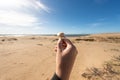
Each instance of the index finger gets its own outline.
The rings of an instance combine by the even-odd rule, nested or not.
[[[70,40],[65,38],[64,41],[65,41],[67,45],[73,45],[73,44]]]

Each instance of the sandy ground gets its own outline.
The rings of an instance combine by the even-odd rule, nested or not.
[[[54,48],[56,44],[57,40],[57,37],[53,36],[26,36],[24,37],[0,37],[0,80],[50,80],[55,71],[55,55]],[[109,60],[115,55],[120,55],[120,33],[112,34],[97,34],[88,36],[80,37],[69,37],[69,38],[76,46],[79,52],[75,62],[74,67],[71,74],[70,80],[86,80],[81,75],[85,70],[86,68],[95,67],[101,67],[104,62]]]

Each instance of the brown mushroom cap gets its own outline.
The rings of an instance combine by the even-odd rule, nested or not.
[[[65,36],[63,32],[61,32],[56,35],[60,38],[66,37]]]

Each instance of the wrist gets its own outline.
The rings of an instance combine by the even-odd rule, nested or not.
[[[66,71],[66,70],[60,68],[56,68],[56,75],[62,80],[69,80],[69,78],[70,72],[68,72],[69,70]]]

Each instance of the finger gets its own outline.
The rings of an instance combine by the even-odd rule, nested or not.
[[[54,51],[57,52],[57,47],[56,48],[55,46]]]
[[[60,53],[62,52],[62,39],[59,38],[58,42],[57,43],[57,52]]]
[[[73,45],[73,43],[68,39],[64,39],[65,43],[68,45]]]

